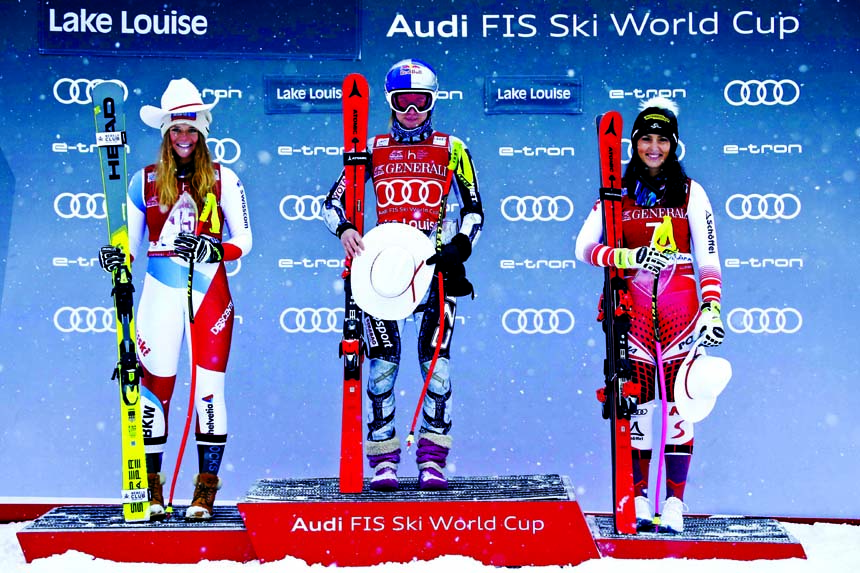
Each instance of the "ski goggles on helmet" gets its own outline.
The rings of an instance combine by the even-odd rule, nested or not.
[[[387,94],[388,101],[391,108],[394,112],[405,113],[412,107],[419,113],[427,112],[433,109],[435,102],[434,92],[428,90],[397,90]]]

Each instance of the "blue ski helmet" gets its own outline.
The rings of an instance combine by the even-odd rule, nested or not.
[[[385,78],[385,88],[386,98],[393,110],[392,97],[398,92],[425,93],[430,97],[426,107],[418,111],[430,111],[434,106],[438,91],[438,82],[436,74],[430,65],[419,59],[406,59],[398,62],[391,67]]]

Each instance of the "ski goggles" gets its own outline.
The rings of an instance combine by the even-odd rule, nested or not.
[[[388,99],[391,109],[396,112],[403,113],[407,112],[410,108],[414,108],[416,112],[421,113],[431,111],[435,104],[435,98],[433,92],[429,90],[399,90],[387,94]]]

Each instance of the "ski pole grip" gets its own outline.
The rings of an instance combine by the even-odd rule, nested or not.
[[[671,218],[669,215],[665,215],[661,224],[656,227],[652,239],[652,247],[660,252],[677,252],[677,247],[674,238]]]

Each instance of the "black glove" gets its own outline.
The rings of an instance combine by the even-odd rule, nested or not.
[[[466,235],[459,233],[454,236],[450,242],[442,247],[441,252],[433,255],[427,259],[426,264],[436,264],[436,270],[443,273],[445,296],[456,297],[470,295],[474,298],[474,290],[473,286],[466,277],[466,271],[463,263],[468,259],[471,253],[471,242]]]
[[[456,266],[463,267],[463,262],[467,261],[471,253],[471,242],[467,236],[461,233],[457,233],[448,244],[443,245],[441,252],[434,254],[426,260],[426,264],[437,264],[436,269],[445,275],[452,270],[459,270]],[[465,276],[465,270],[462,275]]]
[[[110,273],[112,273],[118,268],[122,266],[125,262],[125,256],[122,250],[118,247],[111,245],[105,245],[99,249],[99,263],[102,269]]]
[[[193,260],[198,263],[212,263],[219,262],[223,259],[224,253],[223,246],[216,240],[210,237],[203,235],[196,235],[184,232],[178,235],[174,240],[174,252],[185,261],[190,263]]]

